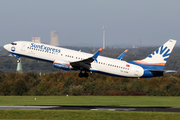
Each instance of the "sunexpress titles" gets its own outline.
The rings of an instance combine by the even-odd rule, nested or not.
[[[31,46],[29,47],[31,47],[43,50],[54,52],[60,53],[60,49],[57,49],[45,46],[46,45],[36,45],[35,43],[31,43]]]

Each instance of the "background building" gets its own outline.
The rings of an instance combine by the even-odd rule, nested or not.
[[[32,42],[41,43],[41,41],[40,37],[32,37]]]
[[[51,36],[50,45],[57,46],[59,46],[58,35],[58,31],[51,31]]]

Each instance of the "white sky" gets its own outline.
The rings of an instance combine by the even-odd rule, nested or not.
[[[103,37],[102,33],[102,26],[105,26],[106,37],[106,41],[107,45],[116,45],[131,44],[140,45],[140,38],[142,41],[142,45],[146,46],[155,45],[161,45],[171,38],[178,40],[177,45],[180,45],[180,0],[0,0],[0,46],[15,41],[21,40],[30,41],[32,36],[36,37],[41,37],[41,41],[45,43],[50,43],[50,31],[56,30],[59,31],[59,42],[62,46],[66,45],[73,46],[101,46]]]

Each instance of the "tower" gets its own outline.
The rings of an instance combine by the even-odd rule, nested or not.
[[[103,49],[105,49],[105,30],[104,25],[102,29],[103,29]]]
[[[17,72],[21,74],[23,73],[21,61],[21,60],[20,56],[17,61]]]
[[[57,46],[59,46],[58,35],[58,31],[51,31],[51,36],[50,45]]]

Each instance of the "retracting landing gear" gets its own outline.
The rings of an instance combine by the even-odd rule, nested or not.
[[[80,71],[79,76],[80,78],[84,77],[86,78],[90,75],[85,71],[85,72]]]
[[[84,74],[84,78],[85,76],[87,78],[89,75],[86,71]]]
[[[81,78],[83,77],[83,73],[81,71],[79,74],[80,79]]]
[[[20,63],[22,61],[19,59],[17,59],[17,63]]]

